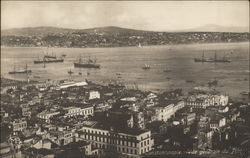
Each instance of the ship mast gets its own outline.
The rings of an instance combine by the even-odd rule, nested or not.
[[[214,61],[217,61],[217,55],[215,51],[214,57]]]
[[[44,69],[46,67],[45,62],[45,56],[43,59]]]

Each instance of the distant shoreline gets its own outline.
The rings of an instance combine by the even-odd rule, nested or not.
[[[212,44],[210,45],[217,44],[250,44],[249,41],[242,41],[238,42],[220,42],[214,43],[216,42],[210,43],[194,43],[180,44],[176,44],[160,45],[147,45],[143,46],[142,44],[142,48],[145,47],[149,47],[166,46],[176,46],[197,45],[203,45]],[[96,49],[101,48],[140,48],[136,46],[121,46],[119,47],[115,46],[113,47],[51,47],[54,48],[77,48],[75,49],[84,48],[88,48],[86,49],[93,48],[98,48]],[[34,46],[28,47],[30,46],[22,46],[24,47],[18,46],[1,46],[1,50],[3,48],[49,48],[46,46],[40,47],[40,46],[38,47]]]

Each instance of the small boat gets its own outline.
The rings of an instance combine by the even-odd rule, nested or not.
[[[171,70],[170,70],[166,68],[167,69],[162,70],[165,72],[171,72]]]
[[[186,80],[187,83],[193,83],[195,81],[191,80]]]
[[[69,69],[68,74],[70,74],[70,75],[74,73],[74,72],[70,70]]]
[[[32,76],[35,78],[42,78],[39,76]]]
[[[66,54],[62,54],[62,57],[66,57]]]
[[[144,67],[141,67],[145,70],[147,70],[151,68],[150,65],[146,64],[145,63]]]
[[[250,93],[250,92],[244,91],[243,91],[239,94],[244,95],[249,95]]]

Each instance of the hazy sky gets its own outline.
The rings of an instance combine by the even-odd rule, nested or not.
[[[172,30],[178,30],[199,27],[205,25],[214,24],[224,26],[234,26],[245,27],[249,26],[249,2],[247,1],[195,1],[158,1],[154,2],[146,1],[138,1],[134,2],[124,1],[103,1],[99,2],[77,1],[72,2],[60,1],[51,2],[47,1],[42,2],[28,1],[13,1],[9,2],[7,1],[1,2],[1,25],[2,29],[25,27],[46,26],[55,26],[69,28],[87,28],[105,26],[115,26],[138,29],[163,31]]]

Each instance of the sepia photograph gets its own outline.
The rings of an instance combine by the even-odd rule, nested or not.
[[[43,1],[1,0],[1,68],[0,153],[0,158],[250,158],[250,67],[249,0],[243,0],[215,1],[217,0],[193,1],[178,0],[174,1],[119,1],[53,1],[47,0]]]

